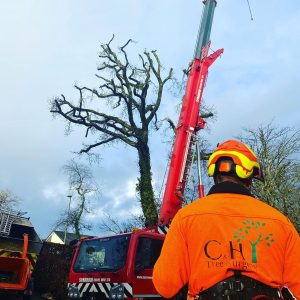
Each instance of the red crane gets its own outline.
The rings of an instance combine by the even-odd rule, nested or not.
[[[214,12],[217,2],[214,0],[204,0],[204,9],[193,61],[192,62],[188,71],[188,77],[185,96],[184,97],[178,124],[166,185],[159,220],[160,225],[168,225],[182,205],[187,176],[187,172],[189,167],[189,159],[192,147],[197,138],[197,132],[205,126],[205,120],[199,115],[203,92],[206,81],[209,68],[218,57],[223,53],[223,49],[220,49],[210,55],[208,53],[210,46],[210,42],[209,38],[211,29]],[[204,188],[200,179],[198,189],[200,198],[204,196]],[[200,159],[198,154],[198,164]]]

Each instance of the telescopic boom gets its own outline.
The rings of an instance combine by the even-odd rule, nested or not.
[[[187,84],[180,115],[172,154],[170,164],[159,220],[159,225],[165,225],[169,224],[177,212],[181,207],[184,200],[184,193],[186,182],[188,169],[190,164],[191,149],[196,138],[197,131],[205,127],[205,121],[199,114],[203,92],[209,68],[218,57],[223,53],[223,49],[220,49],[208,56],[208,52],[210,47],[210,35],[214,13],[217,2],[214,0],[207,0],[202,2],[204,3],[204,7],[193,60],[189,68]],[[200,183],[198,188],[199,190],[199,197],[203,197],[204,191],[202,183]]]

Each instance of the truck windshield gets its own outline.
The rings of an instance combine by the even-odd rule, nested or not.
[[[105,238],[102,238],[84,241],[81,243],[80,247],[74,266],[74,272],[92,272],[97,271],[101,272],[110,271],[116,271],[120,269],[125,265],[127,254],[129,244],[131,235],[130,234],[124,235]]]

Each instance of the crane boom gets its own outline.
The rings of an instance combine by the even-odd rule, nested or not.
[[[223,49],[220,49],[210,55],[208,53],[210,46],[210,35],[215,7],[217,3],[216,0],[207,0],[203,2],[205,6],[203,12],[198,35],[194,57],[188,72],[188,77],[185,94],[178,123],[168,175],[159,219],[159,225],[168,225],[177,212],[181,207],[183,202],[184,193],[189,165],[189,159],[191,154],[191,150],[197,131],[204,128],[205,124],[204,119],[199,114],[204,88],[209,68],[218,57],[223,53]],[[199,187],[200,197],[203,197],[203,188]]]

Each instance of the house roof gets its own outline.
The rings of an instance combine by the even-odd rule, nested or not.
[[[13,223],[9,235],[0,235],[0,249],[3,248],[10,250],[17,250],[14,248],[18,248],[22,249],[23,245],[23,236],[25,233],[28,234],[29,243],[28,244],[28,251],[30,252],[39,253],[42,243],[42,242],[38,235],[33,227],[25,226],[20,225]]]
[[[18,218],[14,220],[13,223],[14,224],[28,227],[32,227],[32,228],[34,227],[29,218]]]
[[[71,233],[67,232],[66,235],[66,244],[68,244],[73,240],[78,239],[76,234],[75,233]],[[55,234],[63,241],[64,241],[65,232],[63,231],[54,231]]]
[[[51,232],[47,238],[44,240],[46,241],[48,240],[50,236],[54,233],[60,238],[62,242],[64,241],[65,231],[62,231],[56,230],[52,232]],[[71,241],[76,240],[78,239],[76,234],[74,233],[67,232],[66,235],[66,244],[70,244]],[[90,237],[89,235],[81,235],[81,238],[85,238]]]
[[[18,248],[23,248],[23,238],[24,234],[27,234],[29,239],[28,248],[30,252],[39,253],[42,243],[42,242],[34,228],[29,218],[24,217],[17,213],[11,213],[14,217],[13,223],[12,223],[10,228],[9,233],[6,234],[2,232],[0,235],[0,248],[5,248],[14,250]],[[0,211],[0,213],[9,213],[11,212]]]

